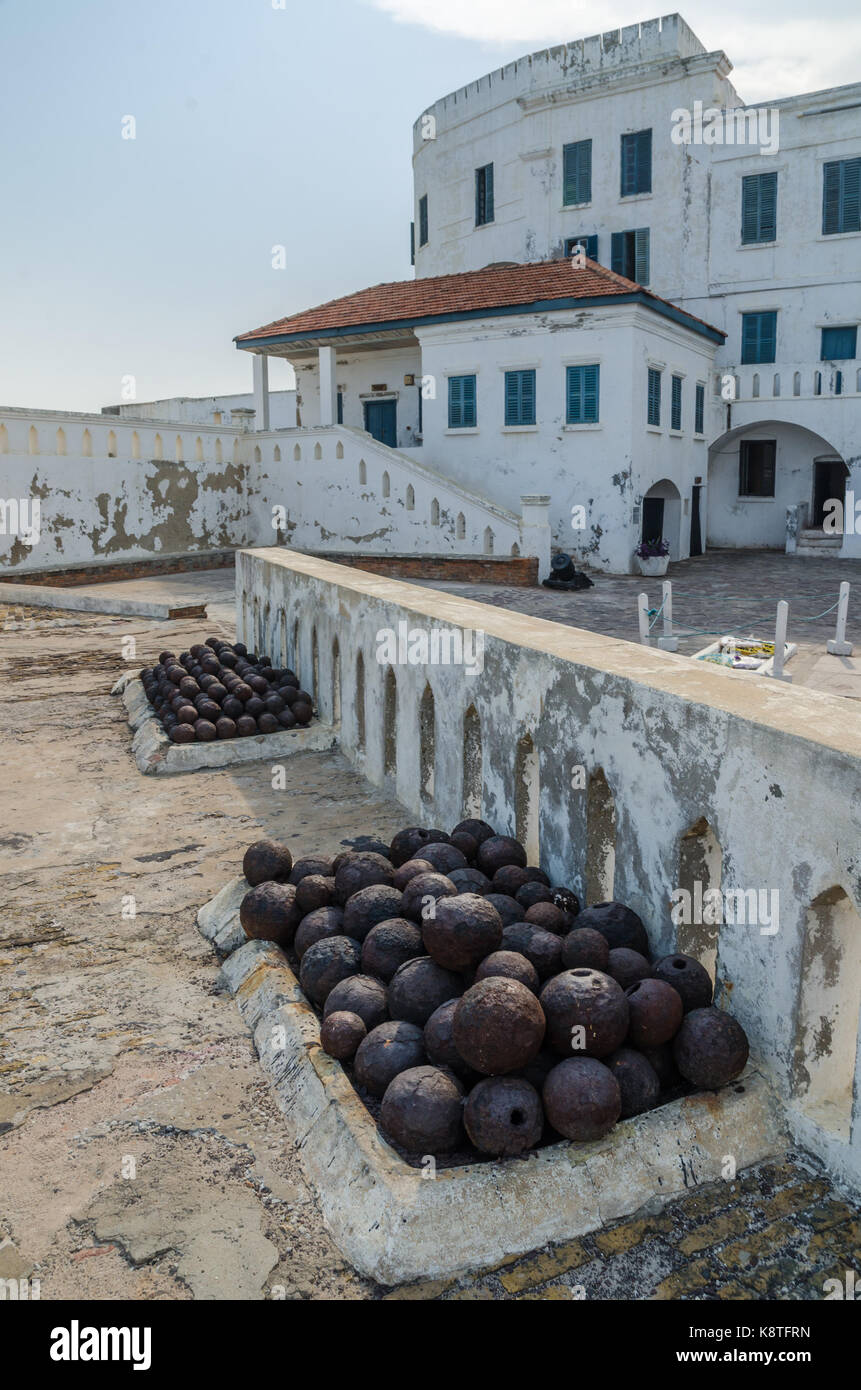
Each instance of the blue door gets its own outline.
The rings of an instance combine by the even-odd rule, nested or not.
[[[385,445],[393,448],[397,448],[397,424],[396,417],[397,403],[395,399],[390,400],[366,401],[364,405],[365,429],[372,437]]]

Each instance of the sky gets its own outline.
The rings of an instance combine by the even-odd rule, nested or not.
[[[184,0],[0,0],[0,404],[89,411],[123,399],[123,378],[133,377],[137,400],[251,390],[251,363],[232,343],[233,336],[276,318],[380,281],[410,278],[412,121],[434,100],[525,52],[651,17],[661,10],[623,0],[597,7],[578,0]],[[692,1],[679,9],[707,48],[724,48],[734,63],[733,80],[744,101],[759,101],[861,80],[861,7],[856,0],[835,0],[821,13],[802,0]],[[287,384],[285,364],[275,363],[270,376],[274,390]],[[273,267],[273,247],[284,246],[283,268]]]

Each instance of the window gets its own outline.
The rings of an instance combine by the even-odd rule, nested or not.
[[[563,202],[566,206],[591,202],[591,184],[592,140],[588,139],[564,145],[563,150]]]
[[[682,431],[682,378],[674,375],[671,379],[671,430]]]
[[[651,426],[660,426],[661,408],[661,373],[659,369],[649,368],[648,373],[647,398],[647,423]]]
[[[415,264],[415,253],[416,249],[415,242],[415,222],[411,220],[410,227],[410,262],[413,267]]]
[[[613,233],[611,239],[611,270],[643,285],[648,284],[650,273],[650,239],[649,228]]]
[[[775,310],[759,313],[742,314],[742,351],[741,364],[774,363],[776,354],[776,329],[777,315]]]
[[[336,421],[338,425],[343,425],[343,391],[337,391],[336,408]]]
[[[466,428],[475,428],[477,421],[477,402],[476,375],[449,376],[449,398],[448,425],[449,429]]]
[[[704,414],[705,386],[701,383],[697,383],[695,389],[695,414],[694,429],[695,433],[700,435],[704,433]]]
[[[600,369],[598,364],[568,366],[566,376],[566,424],[598,423],[599,418],[599,395]]]
[[[427,244],[429,239],[428,209],[428,195],[423,195],[419,201],[419,245],[423,246]]]
[[[494,222],[494,167],[492,163],[476,170],[475,177],[475,217],[476,227]]]
[[[505,372],[505,426],[527,426],[536,424],[536,371],[532,369],[509,371]]]
[[[743,245],[776,241],[777,231],[776,219],[777,209],[777,172],[769,172],[743,177],[742,182],[742,227],[741,236]]]
[[[652,182],[652,131],[649,129],[621,136],[621,197],[651,192]]]
[[[565,242],[565,255],[570,258],[573,254],[576,246],[582,245],[587,258],[594,261],[598,261],[598,237],[596,233],[592,235],[567,238]]]
[[[744,440],[740,444],[739,496],[758,497],[774,497],[775,493],[776,440]]]
[[[857,326],[845,327],[823,328],[821,335],[821,360],[828,361],[854,359],[857,354]]]
[[[826,163],[823,168],[823,235],[831,235],[861,230],[861,157]]]

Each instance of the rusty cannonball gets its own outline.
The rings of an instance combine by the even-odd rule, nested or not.
[[[265,711],[265,706],[262,700],[258,697],[253,697],[247,701],[244,707],[245,713],[257,719]]]
[[[423,859],[412,859],[395,869],[393,879],[393,886],[403,892],[410,880],[419,874],[434,873],[433,866],[427,861]]]
[[[629,1038],[635,1047],[654,1047],[670,1041],[678,1031],[683,1017],[683,1008],[680,995],[672,987],[661,980],[645,978],[630,986],[625,992],[629,1007]]]
[[[477,839],[465,832],[453,832],[450,838],[450,844],[461,852],[465,857],[468,864],[473,864],[477,852],[479,843]]]
[[[303,952],[300,968],[300,983],[303,990],[316,1004],[323,1006],[329,993],[341,980],[358,973],[360,966],[360,945],[345,935],[337,935],[318,940]],[[325,912],[332,909],[321,909]]]
[[[463,853],[449,842],[434,842],[424,846],[422,850],[422,857],[432,865],[434,871],[446,875],[452,870],[468,868],[468,862]]]
[[[380,922],[402,915],[403,894],[389,884],[375,883],[356,892],[349,898],[344,906],[344,933],[362,942],[373,927]]]
[[[543,883],[533,880],[528,880],[515,893],[516,901],[527,910],[537,904],[542,903],[553,903],[552,890]]]
[[[171,725],[168,731],[169,737],[172,742],[182,744],[189,744],[195,741],[195,731],[191,724],[178,722]]]
[[[557,885],[552,888],[553,900],[555,905],[565,911],[572,920],[577,917],[581,909],[580,901],[577,895],[569,888]]]
[[[743,1029],[734,1017],[712,1006],[692,1010],[685,1015],[673,1043],[674,1060],[682,1076],[696,1086],[708,1089],[716,1089],[734,1080],[744,1071],[749,1055],[749,1042]]]
[[[310,722],[313,716],[313,710],[311,704],[306,702],[302,702],[297,699],[291,707],[291,711],[296,723],[303,726],[307,726]]]
[[[372,928],[365,937],[362,944],[362,969],[367,973],[388,982],[399,967],[407,961],[425,954],[421,932],[413,922],[401,917],[395,917],[379,923]]]
[[[516,839],[506,836],[491,836],[480,843],[475,865],[492,879],[497,871],[505,865],[512,865],[525,868],[527,861],[526,851]]]
[[[234,688],[233,693],[234,697],[238,699],[244,704],[255,696],[251,686],[241,680]]]
[[[366,854],[369,853],[377,854],[387,860],[389,859],[389,845],[380,840],[365,836],[359,836],[351,844],[351,848],[349,852]]]
[[[243,737],[253,735],[257,733],[257,726],[256,721],[252,715],[242,714],[236,721],[238,736]]]
[[[258,717],[257,721],[259,730],[266,735],[280,731],[281,726],[276,716],[272,713],[268,711],[264,711]]]
[[[517,903],[516,899],[506,894],[498,894],[492,891],[484,895],[499,913],[504,927],[525,921],[525,910]]]
[[[485,956],[499,948],[502,940],[502,922],[494,907],[485,898],[473,893],[466,893],[451,897],[443,897],[437,901],[435,914],[422,920],[423,941],[430,956],[445,969],[462,972],[474,969]]]
[[[355,1076],[357,1083],[375,1097],[381,1098],[393,1079],[403,1071],[424,1064],[426,1060],[422,1029],[404,1020],[390,1020],[375,1027],[360,1044],[355,1057]]]
[[[515,1071],[529,1063],[540,1050],[545,1031],[545,1016],[537,998],[527,986],[513,979],[493,975],[476,983],[461,997],[454,1012],[453,1023],[453,1040],[458,1052],[471,1067],[487,1076]]]
[[[458,975],[443,968],[427,956],[421,956],[407,961],[396,970],[388,985],[388,1005],[391,1018],[406,1021],[422,1027],[437,1008],[448,1000],[460,996],[463,990],[463,983]]]
[[[435,1155],[450,1152],[458,1148],[463,1138],[463,1088],[454,1076],[435,1066],[419,1066],[400,1073],[390,1084],[383,1097],[380,1113],[380,1125],[389,1138],[408,1152]]]
[[[286,708],[278,714],[278,720],[280,727],[288,729],[295,727],[297,722],[290,708]]]
[[[236,737],[236,724],[234,720],[228,717],[222,716],[216,721],[216,731],[218,739],[227,739]]]
[[[529,929],[529,934],[523,942],[522,952],[533,965],[542,980],[546,980],[560,971],[562,967],[561,962],[562,939],[554,934],[544,931],[530,923],[514,924]]]
[[[452,835],[463,833],[468,834],[480,844],[485,840],[495,836],[496,832],[487,822],[477,818],[466,818],[458,823],[452,830]]]
[[[573,969],[580,966],[606,972],[610,952],[606,939],[598,932],[592,928],[582,928],[578,927],[566,935],[562,944],[561,960],[564,969]]]
[[[337,1060],[348,1060],[353,1057],[367,1033],[365,1024],[357,1014],[345,1011],[331,1013],[324,1017],[320,1030],[320,1041],[325,1052]]]
[[[621,1115],[621,1094],[617,1080],[603,1062],[591,1057],[569,1057],[552,1069],[544,1084],[542,1095],[546,1117],[553,1128],[564,1137],[579,1142],[598,1140],[611,1129]]]
[[[447,875],[455,885],[459,893],[475,893],[483,895],[491,888],[491,881],[477,869],[470,867],[451,870]]]
[[[576,1052],[579,1056],[601,1058],[616,1050],[624,1040],[628,1031],[629,1005],[625,994],[616,981],[602,972],[584,966],[560,973],[544,985],[539,997],[546,1016],[548,1041],[553,1049],[567,1057]]]
[[[255,886],[246,893],[240,905],[240,923],[248,939],[270,940],[283,947],[290,946],[302,918],[295,901],[295,887],[282,882],[266,881]]]
[[[314,909],[303,917],[296,931],[293,945],[300,962],[306,950],[318,941],[336,936],[346,935],[343,926],[343,910],[335,905]]]
[[[388,1016],[386,987],[381,981],[368,975],[356,974],[340,980],[331,990],[326,999],[323,1010],[324,1019],[331,1013],[343,1011],[357,1014],[363,1021],[368,1032],[386,1020]]]
[[[609,901],[590,906],[581,911],[578,918],[578,927],[593,927],[605,936],[611,949],[624,946],[632,949],[647,957],[649,952],[647,935],[642,920],[632,909],[617,901]]]
[[[243,858],[243,872],[248,883],[253,886],[268,880],[281,881],[289,879],[293,865],[292,853],[286,846],[272,839],[265,838],[256,841],[249,846]]]
[[[443,898],[457,896],[457,887],[445,876],[432,871],[431,873],[417,875],[409,881],[403,893],[401,915],[421,923],[427,918],[431,911],[436,911],[433,905]]]
[[[290,873],[290,882],[298,885],[303,877],[313,875],[329,878],[334,876],[334,860],[328,856],[304,856],[295,860]]]
[[[195,735],[196,741],[214,741],[217,737],[217,730],[215,724],[208,720],[199,717],[194,726]]]
[[[651,1109],[657,1102],[660,1091],[659,1077],[643,1053],[629,1047],[622,1047],[605,1059],[605,1064],[618,1082],[621,1098],[621,1118],[629,1118]]]
[[[665,1091],[677,1087],[683,1082],[675,1062],[672,1043],[668,1043],[652,1048],[638,1049],[654,1069],[658,1077],[661,1089]]]
[[[509,895],[516,898],[517,893],[530,881],[525,867],[513,864],[504,864],[493,873],[492,880],[493,892]]]
[[[367,887],[377,884],[391,885],[394,871],[390,862],[379,855],[371,853],[351,852],[344,857],[335,874],[336,899],[342,906],[356,893]]]
[[[399,867],[410,859],[420,858],[422,849],[428,844],[448,841],[448,835],[443,831],[418,827],[408,827],[395,834],[390,846],[390,857],[392,865]]]
[[[235,721],[244,713],[244,704],[231,695],[222,705],[223,716],[227,717]]]
[[[446,1067],[462,1078],[472,1079],[477,1075],[462,1058],[455,1045],[453,1037],[453,1017],[459,1000],[455,998],[447,1001],[435,1010],[425,1024],[423,1032],[425,1048],[429,1061],[436,1065]]]
[[[664,957],[656,963],[651,973],[656,978],[661,979],[673,986],[681,996],[685,1014],[693,1009],[706,1008],[712,1003],[713,991],[711,979],[708,973],[701,963],[691,956],[679,953]]]
[[[566,934],[570,926],[567,914],[550,902],[542,901],[527,908],[525,920],[539,929],[561,937]]]
[[[494,976],[510,978],[519,981],[537,995],[540,985],[539,977],[535,968],[527,958],[518,952],[503,950],[497,950],[486,956],[477,967],[475,981]]]
[[[464,1126],[471,1141],[481,1152],[501,1157],[518,1155],[535,1146],[541,1138],[544,1124],[543,1106],[537,1090],[526,1079],[506,1076],[491,1076],[477,1083],[469,1093],[464,1110]]]
[[[609,951],[606,971],[626,990],[636,983],[649,977],[652,973],[652,968],[648,960],[638,952],[626,947],[617,947]]]
[[[309,874],[302,877],[296,885],[296,902],[304,916],[318,909],[334,905],[334,878],[323,876],[319,874]],[[351,931],[345,934],[352,935]]]

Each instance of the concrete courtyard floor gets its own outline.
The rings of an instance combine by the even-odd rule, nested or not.
[[[38,1278],[43,1299],[622,1298],[819,1299],[826,1279],[857,1267],[861,1232],[857,1209],[804,1155],[786,1155],[727,1181],[696,1188],[663,1210],[645,1211],[585,1238],[505,1261],[494,1270],[387,1291],[356,1275],[332,1244],[232,1000],[218,988],[218,960],[195,928],[196,909],[239,871],[245,846],[262,833],[283,837],[298,854],[352,844],[360,836],[388,837],[411,816],[362,780],[337,753],[304,753],[287,762],[287,788],[273,791],[269,764],[169,778],[142,777],[134,767],[123,706],[108,690],[124,668],[122,639],[136,637],[135,668],[153,661],[165,645],[177,651],[210,634],[233,635],[227,606],[205,623],[105,618],[48,611],[0,611],[4,679],[0,827],[4,908],[0,933],[0,1278]]]

